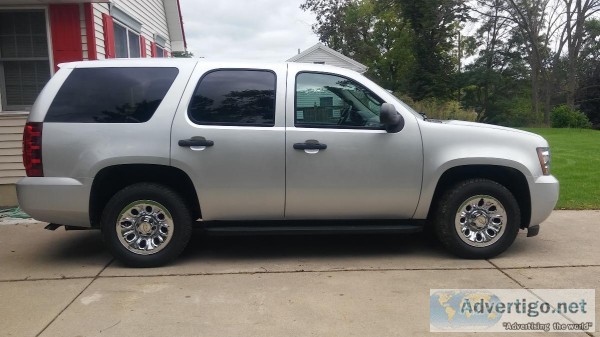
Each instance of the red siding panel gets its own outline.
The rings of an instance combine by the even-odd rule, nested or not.
[[[156,44],[155,42],[151,42],[151,57],[154,58],[157,56]]]
[[[184,47],[187,51],[187,43],[185,31],[184,26],[181,9],[180,2],[180,0],[177,0],[177,4],[179,15],[181,26],[182,33],[183,37]]]
[[[78,4],[51,4],[49,7],[49,14],[53,53],[55,70],[58,70],[58,64],[66,62],[79,61],[83,59],[83,54],[80,29],[80,16]]]
[[[88,60],[97,60],[97,53],[96,42],[95,27],[94,18],[93,7],[91,3],[84,3],[84,12],[86,27],[86,38],[88,50]]]
[[[142,58],[146,58],[147,57],[147,53],[146,46],[147,48],[146,40],[144,36],[140,36],[140,46],[141,56]]]
[[[109,15],[104,13],[102,15],[103,26],[105,41],[105,48],[106,58],[115,58],[116,53],[115,52],[114,24],[113,18]]]

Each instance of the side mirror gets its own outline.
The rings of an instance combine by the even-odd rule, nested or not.
[[[397,111],[393,104],[387,103],[382,103],[380,110],[380,123],[384,125],[387,132],[390,133],[396,133],[402,130],[405,124],[403,117]]]

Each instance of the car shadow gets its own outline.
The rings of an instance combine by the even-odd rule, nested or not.
[[[180,258],[185,260],[194,259],[200,256],[212,259],[231,260],[246,260],[292,258],[323,258],[332,257],[339,258],[360,256],[365,257],[371,257],[397,255],[422,255],[433,256],[448,255],[437,241],[431,237],[431,233],[391,234],[343,234],[311,235],[285,235],[281,234],[269,235],[234,235],[220,236],[207,234],[199,230],[195,230],[188,246]]]

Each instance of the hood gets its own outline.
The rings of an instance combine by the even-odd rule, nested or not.
[[[530,132],[512,128],[494,125],[490,124],[471,122],[455,120],[450,120],[446,121],[441,121],[442,124],[446,124],[460,126],[473,127],[487,129],[491,129],[512,132],[533,136],[537,137],[542,138],[542,137],[536,134]]]

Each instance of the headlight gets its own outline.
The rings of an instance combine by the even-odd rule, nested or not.
[[[551,160],[550,149],[547,147],[537,147],[537,152],[543,175],[550,175],[550,166]]]

